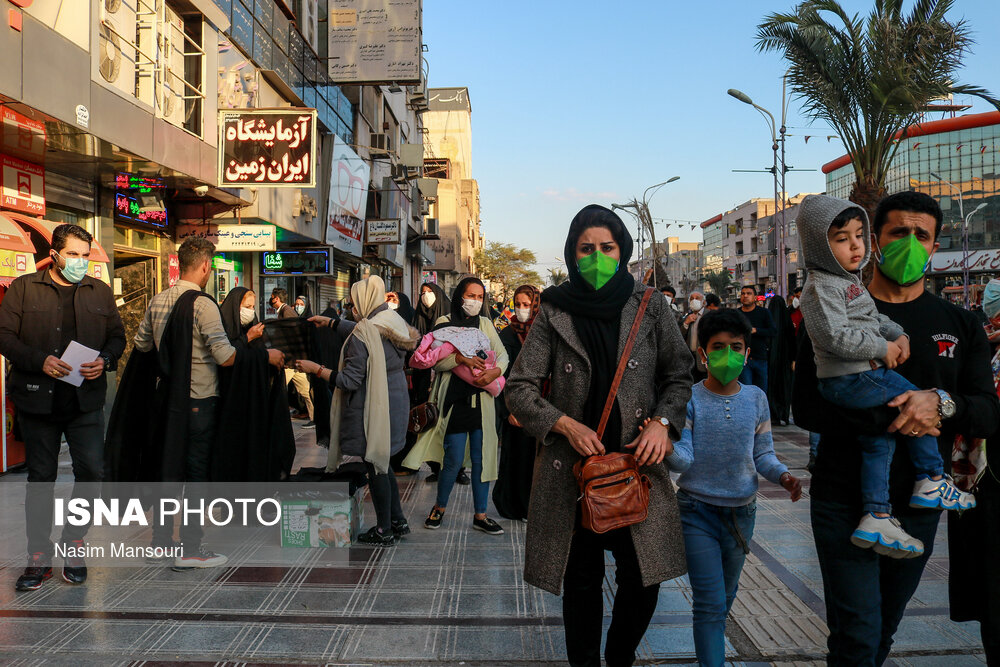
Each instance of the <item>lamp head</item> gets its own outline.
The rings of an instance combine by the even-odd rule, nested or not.
[[[749,96],[742,92],[736,89],[728,89],[727,93],[731,96],[740,101],[744,103],[749,105],[753,105],[753,101]]]

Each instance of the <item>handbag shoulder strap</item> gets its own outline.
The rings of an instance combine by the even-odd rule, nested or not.
[[[603,437],[614,403],[624,371],[632,351],[637,333],[654,289],[647,287],[644,293],[630,331],[615,373],[613,380],[602,414],[596,434],[599,440]]]

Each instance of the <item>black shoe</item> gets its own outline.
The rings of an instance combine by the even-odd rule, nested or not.
[[[473,528],[491,535],[500,535],[504,534],[504,531],[500,525],[488,517],[487,518],[481,519],[474,518]]]
[[[330,444],[329,436],[317,439],[317,446],[325,448],[329,448]]]
[[[433,483],[438,481],[439,475],[437,472],[433,472],[424,480],[429,483]]]
[[[426,528],[434,530],[441,527],[444,511],[435,506],[432,509],[424,524]]]
[[[816,460],[814,455],[811,452],[806,466],[806,470],[811,474],[813,474],[815,466]]]
[[[40,588],[43,582],[52,577],[52,570],[51,566],[43,565],[46,560],[43,553],[35,553],[29,558],[28,565],[25,569],[23,574],[17,579],[15,587],[16,591],[32,591]]]
[[[316,427],[315,421],[310,420],[310,421],[303,425],[302,428],[305,429],[315,429]]]
[[[393,532],[384,533],[379,531],[378,527],[373,527],[358,537],[358,543],[384,547],[395,546],[395,537]]]
[[[86,582],[88,572],[86,566],[72,566],[64,565],[62,576],[63,580],[69,584],[78,585],[82,584]]]
[[[211,551],[202,546],[195,553],[187,553],[183,556],[175,556],[171,570],[179,572],[199,568],[206,568],[222,566],[228,562],[228,557]]]
[[[458,474],[456,478],[456,483],[463,485],[471,485],[471,480],[469,476],[464,469],[461,469]]]
[[[405,535],[410,534],[411,531],[408,522],[404,519],[399,520],[395,520],[391,522],[393,535],[398,539]]]

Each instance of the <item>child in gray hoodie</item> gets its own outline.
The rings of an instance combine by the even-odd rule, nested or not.
[[[801,310],[814,348],[820,395],[843,408],[870,408],[884,405],[905,392],[919,389],[892,369],[909,358],[909,339],[900,326],[877,311],[875,301],[861,283],[860,271],[870,258],[870,231],[867,213],[852,202],[823,195],[809,195],[803,199],[797,219],[803,257],[809,273],[801,295]],[[877,436],[859,435],[863,457],[861,477],[864,515],[851,537],[852,544],[896,558],[918,557],[925,551],[922,543],[906,533],[892,515],[889,500],[889,470],[895,447],[895,435],[887,433]],[[909,506],[961,510],[976,506],[974,497],[957,489],[945,474],[936,438],[928,435],[908,438],[908,452],[918,475]]]

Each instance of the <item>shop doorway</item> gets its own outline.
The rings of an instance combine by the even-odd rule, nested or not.
[[[157,272],[158,258],[130,253],[116,251],[114,255],[114,283],[119,313],[124,324],[126,339],[126,349],[119,362],[119,370],[124,369],[134,346],[133,342],[150,301],[157,291]]]

